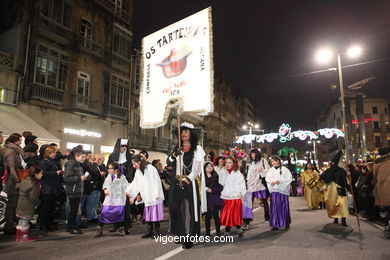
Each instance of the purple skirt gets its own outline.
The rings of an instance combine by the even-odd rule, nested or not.
[[[260,190],[262,191],[257,191],[252,193],[252,197],[262,199],[267,199],[267,195],[266,190]]]
[[[270,213],[270,225],[271,227],[283,229],[289,227],[291,221],[289,205],[289,199],[288,195],[284,195],[280,193],[276,192],[272,192],[271,194]]]
[[[146,222],[157,222],[162,221],[164,217],[163,208],[163,202],[160,203],[155,205],[149,206],[145,206],[143,214],[143,217]]]
[[[109,206],[103,205],[103,208],[100,216],[99,221],[105,223],[116,223],[124,221],[125,211],[125,206]]]
[[[252,208],[250,208],[243,206],[242,209],[243,219],[253,219],[253,212]]]

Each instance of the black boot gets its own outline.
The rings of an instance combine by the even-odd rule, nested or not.
[[[343,218],[341,219],[342,223],[342,226],[347,226],[346,219],[347,218]]]
[[[160,229],[160,222],[156,222],[154,223],[155,227],[155,235],[157,236],[161,236],[162,235]]]
[[[184,242],[182,246],[183,249],[189,249],[193,247],[193,243],[191,242]]]
[[[148,222],[147,225],[147,233],[142,236],[142,238],[149,238],[153,236],[153,224],[152,222]]]
[[[338,218],[335,218],[333,223],[336,224],[340,223],[338,222]]]
[[[125,235],[129,235],[130,231],[129,233],[129,228],[125,227],[127,228],[124,229]]]
[[[118,229],[118,227],[114,225],[112,228],[112,229],[109,230],[109,232],[116,232]]]

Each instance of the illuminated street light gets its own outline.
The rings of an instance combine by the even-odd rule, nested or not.
[[[259,124],[255,124],[254,128],[258,129],[260,127]]]
[[[316,57],[317,61],[321,63],[325,63],[329,61],[331,60],[329,59],[331,59],[333,55],[331,50],[329,49],[320,49],[317,53]]]
[[[350,48],[349,48],[347,53],[349,57],[354,58],[355,58],[361,55],[362,51],[362,48],[359,46],[354,46]]]
[[[351,148],[349,144],[349,135],[347,126],[346,117],[345,99],[342,73],[341,54],[337,52],[337,69],[339,78],[340,92],[341,105],[342,113],[342,122],[344,133],[344,141],[346,149],[345,150],[345,155],[347,162],[350,162],[350,156],[351,152],[350,150]],[[316,56],[317,60],[322,63],[329,61],[333,57],[331,49],[322,49],[318,51]],[[350,57],[358,57],[362,52],[362,48],[358,46],[354,46],[348,49],[347,54]],[[312,145],[315,146],[315,143]]]
[[[241,127],[244,129],[245,131],[248,127],[245,125]]]

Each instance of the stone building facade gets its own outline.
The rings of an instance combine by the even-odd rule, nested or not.
[[[390,146],[390,141],[389,108],[387,99],[375,98],[368,98],[365,94],[361,93],[354,96],[346,97],[346,103],[347,125],[350,138],[352,156],[354,161],[361,158],[363,153],[376,151],[381,147]],[[342,115],[340,102],[334,102],[328,109],[321,114],[318,120],[319,126],[320,128],[331,127],[342,129]],[[333,153],[338,146],[337,146],[336,140],[327,140],[320,146],[321,152],[325,155],[325,160],[329,159],[327,155]]]
[[[6,8],[1,10],[2,16],[7,12],[12,20],[2,24],[0,31],[0,51],[13,58],[14,64],[8,69],[0,69],[0,87],[4,97],[1,101],[15,106],[19,112],[27,115],[37,124],[61,141],[61,150],[68,150],[77,144],[85,144],[86,148],[97,153],[109,153],[117,138],[128,136],[129,101],[131,86],[130,73],[132,42],[132,22],[133,0],[43,0],[7,1],[2,3]],[[29,129],[28,122],[17,122],[25,125],[25,130]],[[39,137],[41,133],[32,133]],[[91,135],[86,133],[98,133]]]

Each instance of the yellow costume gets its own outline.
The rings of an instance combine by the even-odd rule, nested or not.
[[[328,216],[332,218],[345,218],[349,216],[349,214],[347,196],[339,196],[336,189],[342,187],[340,186],[334,182],[330,182],[332,183],[327,184],[324,195]]]
[[[303,172],[302,172],[301,176],[302,182],[304,186],[304,195],[308,208],[315,209],[319,208],[320,199],[320,195],[321,195],[317,187],[311,188],[307,185],[310,180],[314,177],[318,180],[319,178],[318,173],[315,171],[307,169]]]

